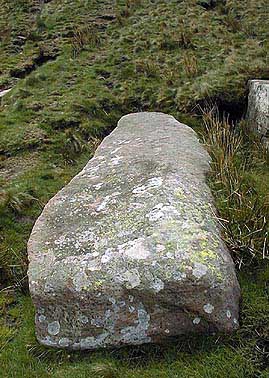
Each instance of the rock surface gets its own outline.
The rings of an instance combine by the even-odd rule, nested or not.
[[[252,129],[260,134],[262,139],[269,149],[269,80],[251,80],[249,83],[249,91],[248,104],[247,119]]]
[[[138,113],[124,116],[114,131],[104,140],[83,170],[47,204],[33,229],[28,246],[30,264],[28,273],[31,293],[36,309],[36,335],[41,343],[50,346],[74,349],[89,349],[163,341],[174,336],[191,333],[230,332],[238,328],[238,305],[240,293],[232,259],[221,238],[214,212],[210,191],[205,181],[205,175],[209,168],[210,159],[191,128],[162,113]]]

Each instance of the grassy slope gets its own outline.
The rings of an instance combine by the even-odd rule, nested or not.
[[[0,88],[15,87],[1,102],[0,127],[0,165],[2,174],[3,198],[0,210],[0,264],[7,267],[3,272],[6,286],[23,278],[26,266],[26,243],[33,223],[45,202],[79,170],[91,155],[98,141],[112,129],[121,115],[132,111],[157,110],[168,112],[199,130],[201,122],[188,114],[195,105],[213,98],[223,110],[230,111],[235,118],[244,110],[247,79],[257,77],[268,77],[268,46],[266,1],[231,1],[208,10],[199,5],[199,1],[130,1],[127,7],[125,1],[49,1],[42,10],[36,1],[0,1],[0,28],[4,30],[1,47]],[[177,345],[162,347],[148,347],[103,354],[85,355],[49,352],[44,356],[44,349],[34,343],[33,310],[28,297],[9,293],[1,296],[2,319],[0,323],[0,347],[5,346],[1,356],[4,367],[3,377],[70,377],[74,375],[84,377],[92,367],[92,376],[99,376],[138,377],[241,377],[266,376],[266,354],[263,350],[268,339],[268,294],[266,290],[266,273],[259,270],[252,275],[240,274],[243,293],[242,328],[237,335],[229,339],[184,340]],[[248,172],[261,196],[268,193],[269,181],[268,169],[254,164]],[[38,67],[24,78],[13,77],[23,75],[43,55],[54,59]],[[97,363],[106,365],[99,373]]]

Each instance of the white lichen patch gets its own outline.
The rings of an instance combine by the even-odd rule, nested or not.
[[[163,205],[162,203],[154,207],[151,212],[146,215],[150,222],[155,222],[164,217],[164,212],[162,211]]]
[[[107,157],[103,155],[99,155],[94,158],[94,159],[99,160],[105,160],[106,158]]]
[[[59,346],[64,347],[68,347],[72,343],[70,339],[66,338],[63,338],[59,339]]]
[[[118,246],[118,250],[123,254],[129,258],[137,260],[143,260],[147,259],[150,255],[151,254],[146,245],[144,238],[139,238],[137,239],[136,239]]]
[[[109,195],[105,197],[101,203],[97,206],[96,211],[99,212],[104,211],[106,208],[111,198],[111,196]]]
[[[174,253],[170,252],[167,252],[166,254],[166,258],[171,259],[173,259],[175,257]]]
[[[97,213],[105,211],[107,209],[107,205],[110,204],[116,204],[117,202],[117,197],[121,195],[122,194],[118,191],[116,191],[111,194],[104,197],[102,201],[98,205],[95,209]]]
[[[47,329],[48,333],[53,336],[56,336],[60,331],[60,325],[59,321],[54,321],[50,323],[49,322]]]
[[[136,195],[141,195],[148,191],[148,190],[155,189],[159,188],[162,184],[163,182],[163,178],[161,177],[155,177],[150,179],[149,179],[145,185],[141,185],[136,187],[132,190],[132,193]]]
[[[74,236],[72,238],[74,241],[74,247],[78,250],[82,248],[95,240],[95,237],[92,231],[90,230],[84,230],[86,231],[79,232]],[[69,241],[70,242],[71,242],[70,238]]]
[[[104,320],[99,316],[97,316],[91,319],[91,324],[98,328],[100,328],[104,326]],[[108,317],[110,315],[110,311],[109,313]]]
[[[61,246],[63,246],[67,244],[69,240],[68,239],[65,235],[61,235],[59,238],[54,241],[55,244]]]
[[[128,309],[130,313],[133,313],[135,311],[135,307],[133,306],[129,306]]]
[[[73,283],[75,287],[76,291],[80,292],[81,291],[86,288],[89,284],[89,282],[87,274],[83,271],[80,271],[74,275],[73,279]]]
[[[35,281],[35,279],[39,277],[38,273],[40,273],[41,268],[45,266],[47,271],[49,271],[51,266],[54,265],[56,259],[53,251],[54,250],[49,248],[45,253],[38,253],[35,257],[36,260],[38,260],[38,265],[37,263],[35,267],[36,271],[31,271],[32,275],[31,273],[30,279],[31,281]],[[32,259],[32,262],[34,262],[34,259]]]
[[[106,339],[108,338],[109,334],[108,332],[104,332],[96,337],[88,337],[81,339],[79,344],[81,349],[92,349],[100,347],[104,345]]]
[[[79,321],[83,324],[87,324],[89,321],[88,317],[84,315],[80,315],[78,318]]]
[[[121,162],[123,158],[121,156],[117,156],[111,159],[112,166],[113,165],[117,165]]]
[[[121,147],[118,147],[111,152],[111,154],[115,154],[123,147],[119,146]]]
[[[50,336],[47,336],[42,340],[44,344],[51,347],[55,347],[57,346],[57,342]]]
[[[205,275],[206,275],[206,274],[208,270],[208,268],[203,264],[196,262],[195,261],[194,267],[192,271],[192,273],[195,277],[199,279]]]
[[[100,183],[93,185],[93,188],[98,191],[99,189],[100,191],[101,187],[105,184],[101,182],[102,183]]]
[[[104,264],[108,262],[109,260],[110,262],[111,256],[110,255],[105,253],[101,258],[101,263]]]
[[[161,279],[157,278],[155,278],[154,281],[151,282],[150,286],[154,291],[158,293],[160,291],[164,289],[164,283]]]
[[[38,321],[41,323],[46,321],[46,316],[42,315],[39,315],[38,317]]]
[[[132,289],[140,285],[141,282],[139,273],[137,269],[133,269],[127,271],[122,274],[120,281],[122,280],[125,284],[127,289]]]
[[[161,177],[154,177],[148,180],[148,186],[152,188],[156,187],[160,187],[161,186],[163,182],[163,178]]]
[[[197,317],[193,319],[193,324],[198,325],[199,324],[201,320],[200,317]]]
[[[120,140],[116,143],[121,146],[121,145],[125,145],[131,143],[131,140],[127,140],[123,139],[125,140]]]
[[[99,260],[91,260],[93,261],[89,261],[87,265],[87,271],[92,271],[90,272],[98,271],[102,268],[101,267],[98,261]]]
[[[162,244],[157,244],[156,247],[156,252],[159,253],[165,251],[165,246]]]
[[[207,304],[203,306],[204,311],[209,314],[211,314],[213,311],[214,310],[214,306],[212,304],[208,303]]]
[[[177,215],[178,213],[177,209],[173,206],[169,205],[165,205],[162,203],[158,203],[146,216],[150,222],[155,222],[165,217],[168,218],[172,217]]]
[[[145,309],[142,303],[143,302],[141,302],[138,307],[137,314],[137,323],[136,325],[123,328],[120,332],[120,341],[134,345],[149,342],[151,341],[151,339],[147,334],[148,329],[150,324],[150,316]]]
[[[181,271],[177,270],[179,271],[175,271],[173,274],[173,279],[177,281],[180,281],[186,279],[187,275],[185,272]]]

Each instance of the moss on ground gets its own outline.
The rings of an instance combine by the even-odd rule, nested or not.
[[[104,0],[47,1],[43,4],[34,0],[0,0],[1,57],[0,68],[0,89],[14,88],[0,100],[0,231],[0,309],[0,349],[1,373],[3,377],[83,377],[87,376],[100,377],[268,377],[269,304],[268,295],[269,268],[263,263],[240,273],[243,298],[240,332],[229,338],[202,338],[179,341],[169,346],[151,346],[94,354],[51,351],[38,346],[34,339],[33,308],[27,293],[26,271],[27,267],[26,244],[33,224],[46,202],[86,163],[101,139],[113,129],[121,115],[135,111],[150,110],[166,112],[202,132],[202,121],[194,115],[197,105],[203,105],[209,100],[217,103],[221,111],[230,112],[233,119],[239,119],[243,114],[246,106],[247,80],[253,78],[269,78],[268,49],[267,4],[265,0],[190,1]],[[262,202],[268,193],[269,185],[268,163],[251,152],[245,180],[251,181]],[[225,197],[219,190],[219,183],[212,183],[220,211],[224,211]],[[252,151],[247,143],[244,150]]]

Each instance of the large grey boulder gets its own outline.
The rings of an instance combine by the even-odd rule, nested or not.
[[[36,309],[36,332],[38,340],[45,345],[74,349],[88,349],[163,341],[174,336],[191,333],[230,332],[238,328],[238,316],[239,288],[232,260],[228,251],[221,239],[210,191],[206,183],[206,174],[209,169],[210,158],[191,128],[162,113],[138,113],[125,116],[120,120],[116,129],[101,143],[94,156],[80,173],[49,202],[33,228],[28,247],[30,264],[28,273],[31,293]]]
[[[249,83],[249,93],[248,102],[247,119],[252,130],[258,133],[265,144],[269,148],[269,80],[251,80]]]

